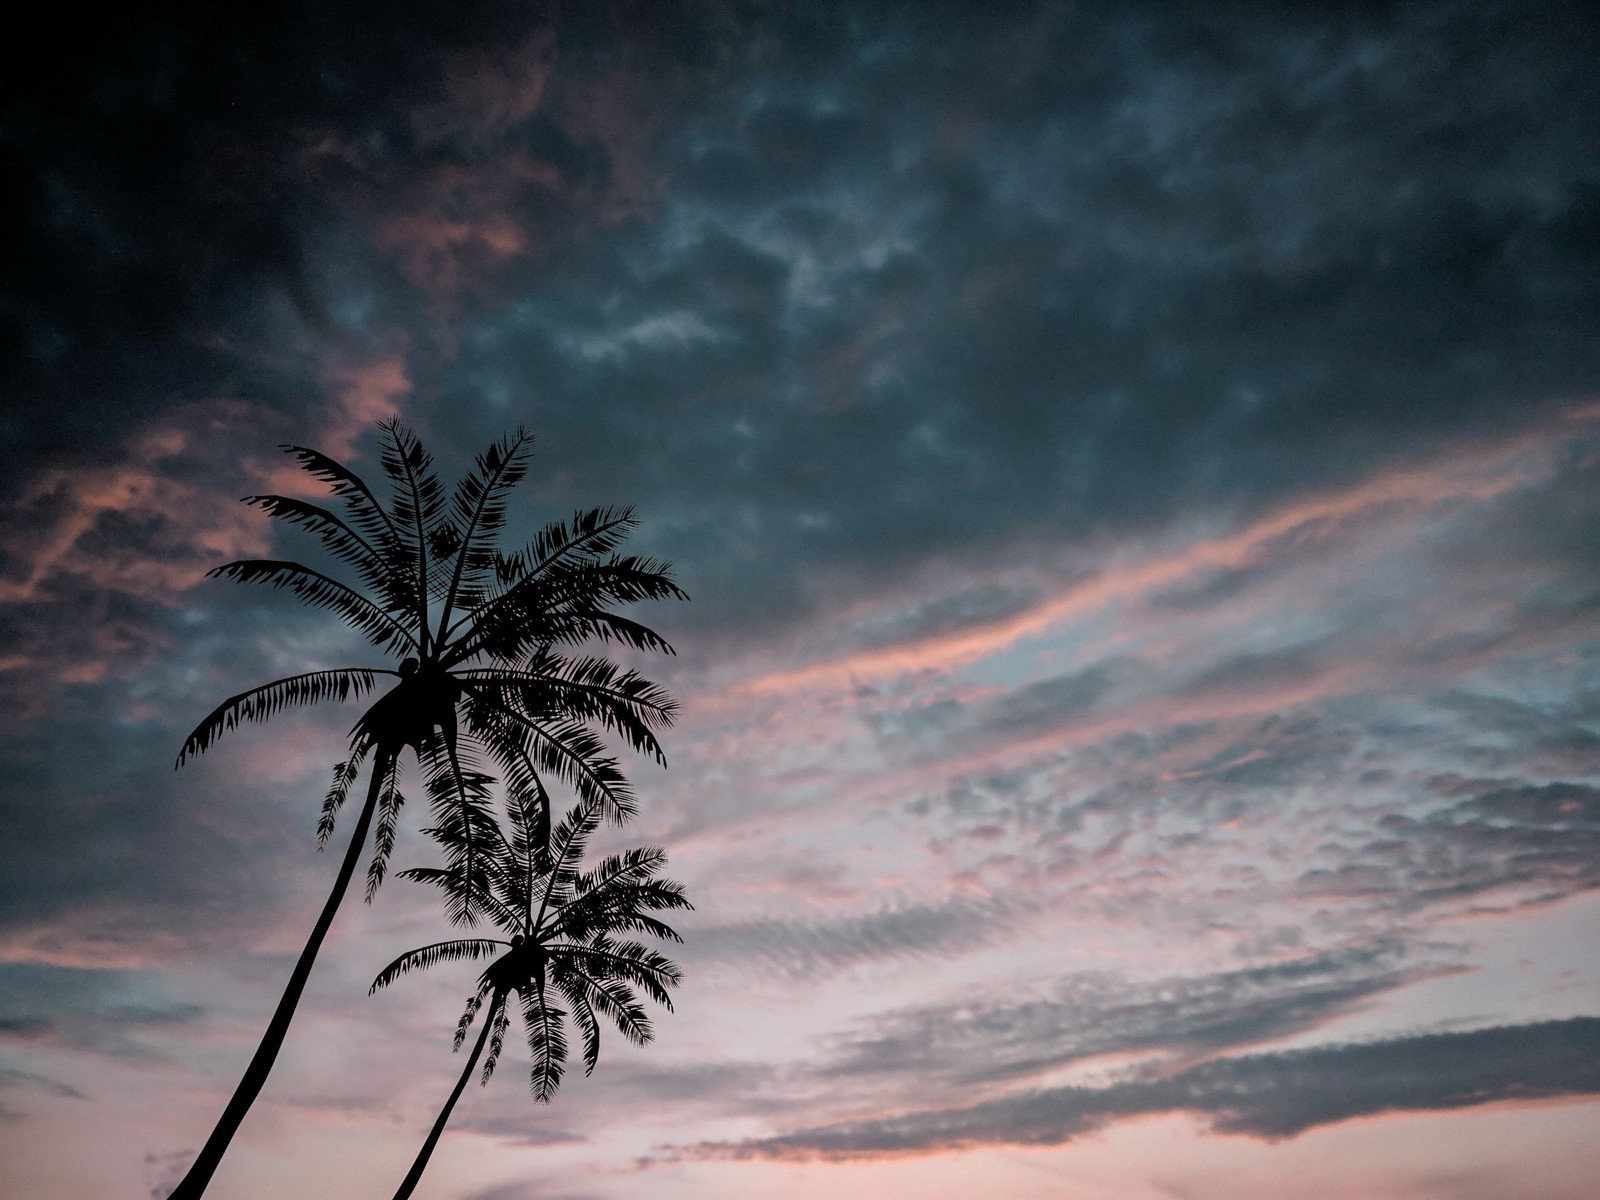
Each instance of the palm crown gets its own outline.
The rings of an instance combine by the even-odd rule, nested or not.
[[[398,788],[402,750],[415,751],[440,823],[463,833],[450,843],[469,865],[492,819],[473,759],[485,754],[497,764],[510,794],[533,802],[548,831],[548,802],[540,772],[561,780],[616,822],[635,812],[634,794],[596,727],[665,762],[654,729],[671,723],[676,705],[661,687],[601,657],[569,654],[570,647],[599,639],[671,654],[673,648],[653,630],[610,609],[613,604],[683,596],[661,561],[613,552],[638,522],[628,508],[595,508],[546,526],[525,548],[506,555],[495,544],[506,523],[506,496],[525,475],[532,436],[520,430],[492,445],[448,496],[423,445],[398,421],[385,422],[381,467],[394,492],[386,507],[352,471],[314,449],[285,448],[345,503],[346,517],[304,500],[275,495],[248,496],[245,501],[317,535],[328,552],[355,570],[364,591],[295,561],[242,559],[214,569],[211,575],[290,590],[308,604],[329,609],[380,649],[402,657],[397,668],[351,667],[309,671],[250,689],[223,702],[185,739],[178,765],[242,722],[265,720],[284,707],[365,696],[387,675],[399,681],[364,713],[351,732],[349,758],[337,766],[318,827],[324,842],[364,760],[372,754],[378,833],[368,876],[368,899],[383,878],[402,798]],[[469,923],[476,916],[467,892],[451,915]]]
[[[679,883],[657,877],[667,858],[659,847],[642,847],[606,857],[590,872],[577,869],[589,837],[598,823],[594,807],[580,804],[569,811],[543,847],[534,832],[531,812],[512,804],[510,839],[494,829],[480,880],[469,880],[459,867],[409,869],[401,875],[440,886],[447,894],[471,887],[487,887],[480,903],[507,938],[460,938],[427,946],[401,955],[375,978],[373,992],[411,971],[454,960],[495,957],[482,974],[457,1029],[455,1045],[459,1049],[482,1004],[488,1002],[489,1053],[484,1064],[484,1081],[493,1073],[510,1015],[505,1002],[514,994],[519,1000],[532,1060],[532,1089],[537,1100],[548,1101],[559,1087],[567,1057],[565,1022],[570,1018],[580,1032],[586,1072],[593,1070],[599,1056],[599,1016],[605,1016],[629,1040],[642,1045],[652,1039],[652,1027],[638,996],[640,991],[671,1010],[669,989],[681,981],[679,969],[662,954],[618,935],[640,932],[677,942],[680,936],[654,913],[692,908]]]
[[[487,1044],[481,1077],[486,1084],[495,1069],[511,1018],[510,1000],[517,998],[532,1060],[531,1084],[535,1099],[548,1103],[560,1084],[568,1053],[566,1022],[570,1019],[580,1033],[586,1074],[598,1063],[602,1015],[637,1045],[649,1042],[654,1034],[638,993],[642,992],[671,1010],[669,990],[681,981],[681,972],[665,955],[620,935],[641,932],[674,941],[682,940],[655,913],[691,907],[680,884],[656,876],[666,860],[662,850],[649,846],[606,857],[589,873],[577,869],[587,841],[599,821],[593,805],[576,805],[547,839],[537,834],[533,812],[514,801],[508,805],[512,836],[490,831],[484,869],[475,877],[466,871],[458,854],[446,868],[413,868],[401,875],[440,886],[447,894],[482,890],[479,902],[509,939],[459,938],[404,953],[376,976],[373,993],[406,973],[448,961],[490,958],[456,1028],[455,1049],[459,1051],[482,1006],[488,1005],[477,1040],[453,1090],[434,1123],[394,1200],[406,1200],[415,1189],[452,1111]],[[439,829],[434,836],[450,839],[456,832]]]

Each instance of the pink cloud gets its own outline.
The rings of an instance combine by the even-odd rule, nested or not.
[[[326,372],[326,383],[337,399],[328,423],[318,436],[317,448],[337,459],[348,459],[355,455],[354,444],[357,438],[371,431],[375,423],[387,419],[400,411],[402,401],[413,389],[407,373],[402,347],[355,366],[335,365]]]
[[[36,602],[67,580],[96,590],[115,591],[165,603],[193,584],[214,556],[263,552],[267,543],[259,524],[245,510],[208,503],[212,486],[174,477],[169,468],[181,458],[192,454],[201,439],[175,423],[138,434],[119,462],[101,466],[59,467],[48,471],[23,494],[20,507],[33,516],[32,535],[16,538],[22,569],[0,583],[0,603]],[[131,545],[97,537],[114,518],[152,530],[146,545]]]
[[[647,78],[630,71],[563,70],[553,30],[543,27],[515,46],[454,56],[436,96],[410,113],[411,126],[423,151],[410,175],[396,177],[391,163],[365,145],[329,134],[310,139],[302,154],[308,172],[334,172],[343,185],[349,214],[366,225],[372,240],[427,297],[436,312],[451,310],[464,290],[491,284],[498,267],[539,254],[557,231],[569,239],[575,231],[636,216],[653,206],[661,181],[649,158],[677,77]],[[574,173],[530,151],[529,126],[535,117],[555,124],[572,143],[594,149],[606,169]]]
[[[163,634],[121,601],[180,608],[208,570],[226,561],[270,554],[274,533],[270,519],[237,501],[250,492],[322,493],[324,489],[285,457],[262,452],[275,441],[304,441],[342,460],[354,457],[357,440],[399,409],[411,390],[402,345],[359,363],[334,362],[323,370],[327,402],[320,429],[289,435],[280,416],[261,406],[234,399],[187,405],[136,431],[110,460],[62,463],[45,470],[29,485],[3,523],[10,563],[0,581],[0,605],[13,611],[22,634],[0,661],[0,672],[25,707],[38,702],[37,695],[18,688],[26,678],[44,677],[58,684],[95,682],[164,644]]]
[[[1118,602],[1134,600],[1205,578],[1206,573],[1261,565],[1286,550],[1341,541],[1361,525],[1402,514],[1413,515],[1451,505],[1488,501],[1550,479],[1555,467],[1555,453],[1590,424],[1587,408],[1568,411],[1563,426],[1537,430],[1489,444],[1459,447],[1434,462],[1385,472],[1353,485],[1292,503],[1223,536],[1197,539],[1173,551],[1114,561],[1090,577],[1015,615],[978,627],[887,648],[863,651],[826,662],[762,674],[742,685],[741,692],[783,694],[811,688],[848,688],[861,682],[950,670],[1009,649]]]
[[[555,170],[518,153],[500,161],[491,171],[444,163],[418,182],[396,210],[380,220],[376,236],[380,246],[395,257],[405,274],[438,302],[450,300],[472,279],[531,249],[527,231],[514,212],[513,194],[524,185],[552,186],[558,181]]]

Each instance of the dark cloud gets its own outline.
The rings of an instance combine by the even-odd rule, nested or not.
[[[1452,969],[1435,965],[1407,964],[1398,944],[1374,944],[1221,973],[1140,983],[1098,976],[1070,975],[1043,989],[1044,994],[1012,1000],[994,996],[885,1013],[863,1032],[842,1040],[828,1073],[855,1074],[903,1073],[922,1081],[917,1085],[980,1088],[1107,1054],[1162,1052],[1201,1057],[1303,1032],[1393,989]]]
[[[3,379],[9,395],[3,453],[12,482],[43,455],[92,455],[151,413],[220,389],[261,391],[294,408],[282,374],[228,343],[275,331],[265,307],[278,297],[320,321],[306,226],[320,217],[326,201],[304,169],[303,140],[319,128],[345,126],[380,135],[402,133],[393,122],[437,85],[445,54],[503,37],[508,5],[453,17],[427,8],[357,5],[334,15],[296,4],[206,14],[186,5],[156,4],[86,27],[67,12],[40,12],[36,34],[7,53],[0,137],[13,187],[7,188]]]
[[[1538,904],[1600,887],[1600,819],[1596,810],[1596,789],[1587,785],[1560,783],[1495,788],[1421,816],[1395,810],[1379,818],[1374,840],[1345,847],[1337,865],[1316,867],[1300,875],[1298,886],[1305,894],[1350,898],[1408,913],[1465,899],[1492,905]]]
[[[988,1145],[1059,1145],[1112,1122],[1138,1116],[1180,1111],[1206,1116],[1217,1131],[1268,1139],[1288,1138],[1312,1128],[1360,1116],[1456,1109],[1498,1101],[1525,1101],[1600,1094],[1600,1018],[1582,1018],[1215,1060],[1168,1077],[1137,1078],[1102,1088],[1068,1087],[1028,1091],[977,1105],[827,1126],[743,1143],[707,1144],[685,1150],[687,1157],[802,1159],[841,1159],[968,1149]]]
[[[242,777],[238,754],[290,735],[290,729],[239,732],[236,743],[173,780],[171,761],[181,736],[175,727],[204,715],[198,704],[174,705],[175,712],[141,716],[92,703],[7,747],[0,808],[12,826],[29,832],[0,849],[7,886],[0,890],[0,933],[48,961],[120,966],[201,948],[226,950],[247,930],[273,929],[284,905],[298,908],[296,875],[319,871],[314,838],[316,790],[340,748],[339,736],[351,718],[340,712],[328,738],[302,726],[300,746],[327,745],[326,757],[308,760],[299,821],[285,821],[281,798],[271,782]],[[211,914],[208,923],[191,920],[195,911]],[[240,871],[241,859],[257,865]]]
[[[1266,690],[1303,684],[1315,679],[1325,667],[1325,660],[1317,645],[1291,647],[1269,651],[1240,653],[1202,669],[1185,684],[1179,694],[1194,696],[1221,693],[1236,689]]]
[[[873,716],[874,731],[887,741],[908,740],[937,748],[939,753],[999,738],[1022,739],[1043,734],[1085,718],[1121,677],[1130,673],[1129,664],[1112,661],[1009,689],[995,697],[972,700],[942,698],[902,712]]]
[[[906,13],[859,15],[856,38],[874,53],[815,58],[776,20],[760,100],[742,98],[737,55],[709,77],[715,107],[690,105],[656,155],[671,219],[596,236],[522,278],[516,315],[486,315],[486,336],[463,348],[462,373],[511,396],[522,379],[542,381],[530,403],[580,463],[624,462],[634,494],[675,529],[665,542],[728,613],[771,624],[822,603],[847,568],[859,589],[942,553],[980,563],[1015,557],[1033,542],[1167,520],[1179,504],[1250,505],[1437,447],[1440,437],[1507,427],[1510,397],[1574,395],[1596,372],[1577,312],[1594,306],[1581,250],[1562,241],[1590,201],[1578,58],[1552,24],[1491,21],[1505,63],[1539,60],[1541,72],[1495,76],[1448,112],[1439,101],[1481,68],[1490,34],[1467,9],[1439,5],[1430,20],[1325,13],[1318,29],[1277,20],[1105,19],[1099,9],[929,27]],[[594,421],[589,397],[630,397]],[[1512,123],[1541,126],[1531,143],[1506,140]],[[974,64],[1011,55],[1011,68],[984,78]],[[1552,128],[1531,118],[1553,102],[1561,114]],[[1151,195],[1143,221],[1129,191]],[[698,608],[688,620],[727,623]]]
[[[8,306],[19,395],[7,441],[22,480],[42,456],[110,454],[136,421],[201,396],[245,396],[302,424],[327,407],[329,361],[404,346],[409,414],[460,456],[520,416],[546,433],[554,498],[639,500],[703,602],[679,618],[708,646],[753,625],[771,629],[944,558],[989,565],[1102,532],[1164,523],[1187,506],[1246,508],[1523,419],[1594,383],[1592,240],[1582,236],[1597,191],[1588,23],[1571,11],[1440,3],[1303,15],[1046,5],[933,18],[912,5],[758,9],[709,3],[650,13],[611,3],[548,11],[493,4],[468,13],[288,7],[198,21],[179,8],[53,42],[6,112],[27,255]],[[46,80],[53,117],[24,102]]]
[[[0,1039],[69,1047],[122,1058],[143,1059],[158,1053],[140,1036],[196,1021],[205,1013],[201,1006],[165,997],[159,983],[147,974],[123,971],[63,968],[30,964],[0,963]]]
[[[38,36],[8,52],[0,112],[0,146],[8,175],[6,285],[0,296],[0,376],[8,395],[0,457],[10,492],[43,460],[103,461],[130,432],[164,412],[221,395],[279,410],[298,426],[316,422],[327,406],[326,360],[364,356],[373,326],[416,321],[427,337],[428,288],[492,268],[519,224],[548,236],[574,223],[573,201],[592,211],[578,225],[616,206],[607,198],[629,186],[592,108],[595,83],[609,72],[613,88],[653,71],[655,98],[715,53],[706,36],[717,14],[699,9],[652,21],[625,5],[594,5],[560,13],[559,37],[552,25],[555,6],[490,3],[457,13],[422,5],[348,5],[335,12],[297,2],[209,14],[162,2],[84,29],[65,14],[41,13]],[[505,127],[517,127],[520,174],[479,180],[476,168],[500,161]],[[540,100],[539,79],[561,75]]]

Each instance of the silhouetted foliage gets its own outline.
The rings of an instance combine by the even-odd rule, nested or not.
[[[682,940],[656,913],[691,908],[679,883],[656,877],[667,858],[659,848],[645,847],[606,857],[589,873],[578,869],[587,840],[599,821],[594,805],[576,805],[548,837],[531,809],[511,804],[511,838],[486,830],[482,871],[471,873],[458,853],[446,868],[412,868],[401,876],[439,886],[453,905],[465,904],[468,895],[510,939],[464,938],[428,945],[400,956],[379,974],[371,987],[374,992],[408,973],[449,961],[494,958],[481,974],[455,1031],[455,1049],[459,1051],[474,1020],[487,1004],[478,1038],[461,1074],[394,1200],[410,1197],[467,1082],[484,1051],[482,1079],[486,1084],[497,1064],[511,1017],[510,1000],[516,999],[532,1060],[532,1086],[535,1100],[548,1103],[561,1082],[568,1054],[566,1027],[569,1020],[580,1034],[586,1073],[593,1071],[599,1056],[601,1016],[640,1046],[654,1035],[639,992],[671,1009],[669,990],[681,981],[680,971],[665,955],[620,935],[643,933],[674,941]],[[448,842],[453,831],[437,830],[434,835]]]
[[[525,476],[533,437],[520,429],[491,445],[453,490],[440,483],[431,457],[409,429],[393,419],[382,424],[380,466],[389,488],[386,503],[352,470],[314,449],[284,448],[342,503],[344,512],[276,494],[247,497],[245,502],[316,536],[332,557],[355,572],[357,587],[296,562],[272,559],[229,562],[210,575],[289,591],[308,605],[329,610],[399,664],[322,669],[273,681],[224,700],[191,732],[178,753],[179,767],[243,722],[263,721],[286,708],[367,697],[385,677],[396,680],[359,718],[351,731],[348,757],[337,765],[318,820],[318,845],[326,842],[361,768],[371,760],[368,790],[338,876],[255,1057],[213,1133],[171,1200],[198,1198],[271,1068],[311,967],[371,832],[373,848],[365,886],[369,902],[384,879],[405,797],[400,789],[403,754],[409,749],[417,761],[448,871],[468,884],[446,891],[446,912],[453,923],[472,925],[493,893],[487,848],[504,846],[492,804],[490,765],[498,769],[510,809],[546,854],[551,827],[546,777],[570,787],[588,811],[619,823],[636,811],[633,791],[602,737],[606,731],[664,764],[655,730],[671,724],[677,706],[662,687],[603,658],[576,652],[585,642],[616,642],[635,649],[673,653],[664,638],[612,608],[644,600],[684,597],[663,561],[615,552],[637,522],[630,508],[595,508],[547,525],[524,547],[506,554],[496,543],[506,524],[508,495]]]

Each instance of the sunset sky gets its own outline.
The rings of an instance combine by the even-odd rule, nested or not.
[[[1278,1200],[1587,1200],[1600,1173],[1600,56],[1600,21],[1581,3],[612,3],[376,4],[365,1],[242,15],[229,6],[137,5],[107,25],[64,7],[4,51],[0,512],[0,1198],[166,1197],[237,1083],[329,884],[348,830],[315,852],[316,811],[358,708],[331,704],[237,731],[174,774],[182,736],[226,695],[296,670],[386,663],[329,614],[203,575],[229,558],[310,555],[311,545],[237,499],[263,490],[319,495],[277,445],[313,445],[377,477],[376,422],[398,412],[455,478],[492,439],[522,423],[539,436],[511,541],[582,506],[635,504],[635,549],[667,557],[692,600],[638,611],[679,653],[641,662],[681,700],[665,768],[630,757],[642,812],[602,847],[661,844],[696,907],[678,921],[686,982],[643,1050],[606,1031],[598,1068],[536,1105],[516,1040],[489,1086],[467,1090],[417,1195],[428,1200]],[[450,1041],[476,967],[440,967],[369,998],[366,985],[399,952],[449,934],[433,891],[399,879],[340,913],[274,1073],[213,1182],[214,1200],[390,1196],[461,1068]],[[395,867],[433,863],[420,803],[405,813]]]

